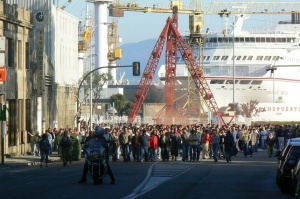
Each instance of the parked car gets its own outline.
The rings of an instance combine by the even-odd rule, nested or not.
[[[291,172],[296,166],[297,165],[300,154],[300,142],[291,142],[285,147],[284,152],[280,158],[280,162],[279,166],[277,170],[277,179],[278,185],[280,188],[281,192],[287,192],[291,193],[294,192]]]
[[[300,138],[296,140],[295,141],[290,139],[289,140],[286,145],[284,149],[282,151],[278,151],[276,155],[275,156],[277,157],[278,161],[277,167],[276,184],[279,185],[279,174],[284,162],[286,158],[287,154],[289,151],[292,145],[295,144],[300,143]]]
[[[300,163],[298,160],[297,166],[293,169],[291,171],[292,186],[291,195],[294,195],[300,198],[300,181],[299,177],[300,171]]]

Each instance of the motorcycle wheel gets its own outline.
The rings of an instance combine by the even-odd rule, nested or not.
[[[102,181],[101,179],[101,184],[98,176],[93,176],[93,179],[94,185],[98,185],[100,183],[101,185]]]

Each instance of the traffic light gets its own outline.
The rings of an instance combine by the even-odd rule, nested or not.
[[[133,76],[140,76],[140,62],[133,62],[132,67],[133,65]]]
[[[76,116],[76,120],[77,124],[80,123],[80,119],[81,117],[80,116]]]

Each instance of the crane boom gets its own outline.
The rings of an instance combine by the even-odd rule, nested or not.
[[[174,92],[176,77],[177,51],[179,51],[184,60],[191,75],[201,96],[205,101],[209,108],[212,112],[220,117],[224,125],[225,121],[223,119],[213,95],[210,89],[208,84],[204,78],[203,71],[199,66],[195,59],[191,48],[185,40],[183,39],[178,30],[178,13],[177,6],[174,6],[173,10],[173,14],[172,18],[169,17],[165,26],[151,54],[147,65],[143,74],[138,88],[134,100],[133,107],[128,117],[128,123],[132,123],[135,119],[138,114],[145,99],[156,70],[158,62],[160,58],[164,43],[166,40],[166,81],[165,85],[166,95],[166,113],[169,117],[172,116],[173,105],[174,101]]]

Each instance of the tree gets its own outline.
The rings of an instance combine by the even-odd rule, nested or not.
[[[104,73],[100,74],[100,73],[95,71],[92,74],[86,77],[86,82],[90,82],[91,75],[92,75],[92,87],[93,99],[95,102],[94,104],[93,102],[92,111],[94,110],[94,109],[98,104],[101,97],[101,91],[103,90],[103,86],[109,82],[111,79],[112,81],[112,75],[109,73]],[[89,95],[90,85],[91,84],[87,83],[83,85],[84,93],[85,97]],[[85,74],[82,76],[84,77],[87,75]]]
[[[112,106],[114,102],[114,107],[117,111],[117,115],[122,117],[125,114],[123,113],[128,114],[132,107],[132,103],[127,100],[127,99],[124,95],[120,94],[116,94],[111,96],[110,101],[110,102]]]
[[[250,102],[248,103],[242,103],[239,110],[237,111],[237,115],[242,115],[242,116],[250,118],[250,117],[254,116],[258,116],[258,113],[263,112],[265,111],[263,110],[258,108],[259,101],[255,100],[250,100]]]

